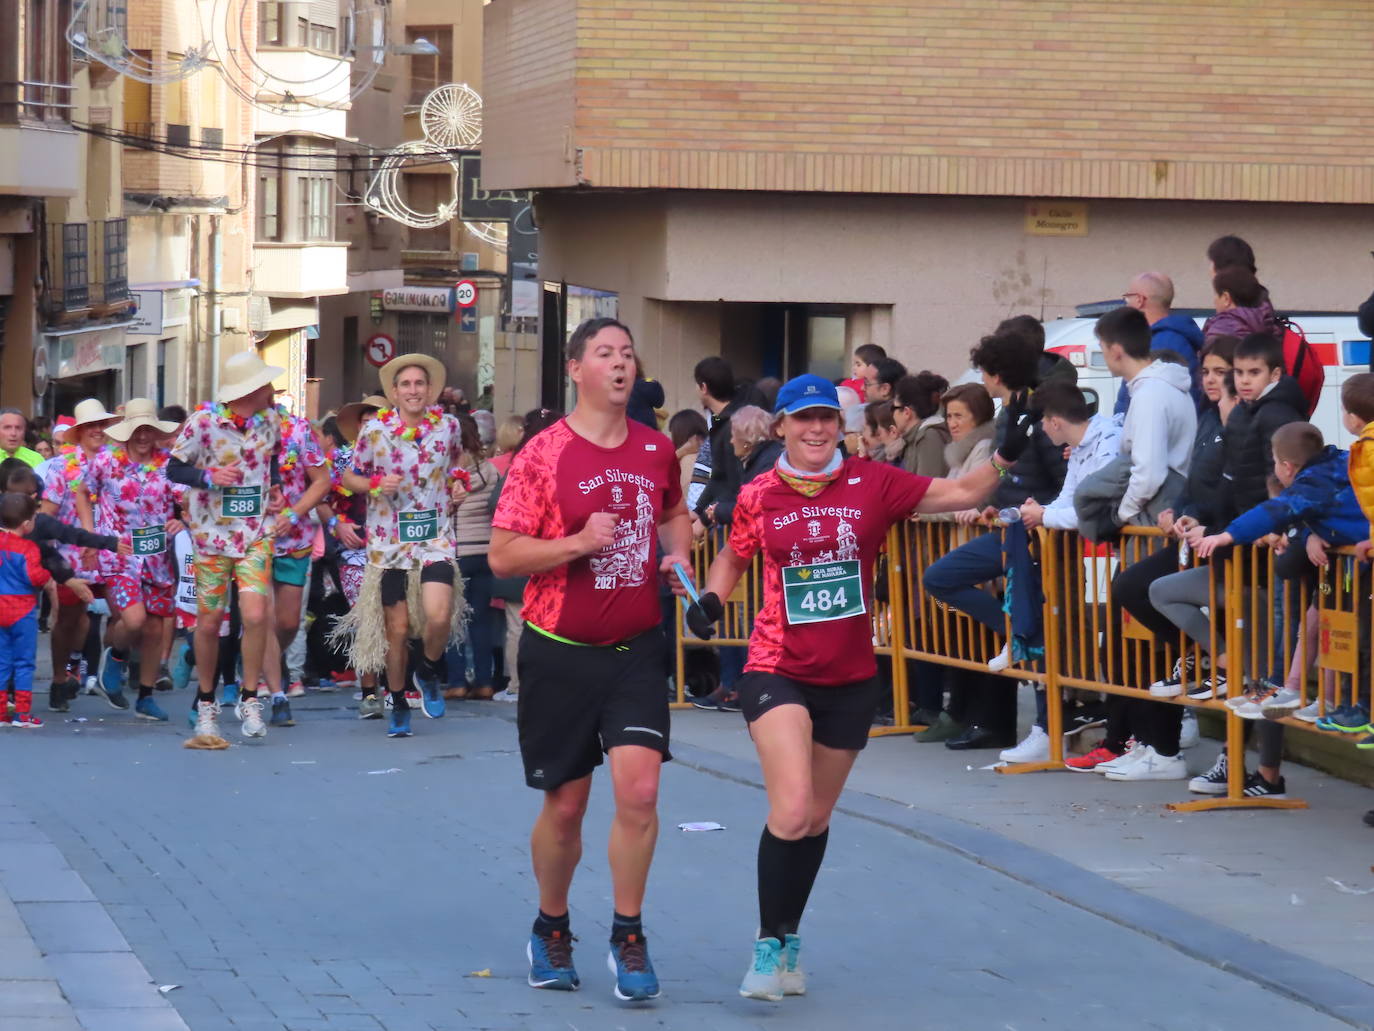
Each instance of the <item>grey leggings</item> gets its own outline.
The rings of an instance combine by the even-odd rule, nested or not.
[[[1209,602],[1209,567],[1202,566],[1165,576],[1151,583],[1148,594],[1151,605],[1205,650],[1210,646],[1210,619],[1202,610]]]

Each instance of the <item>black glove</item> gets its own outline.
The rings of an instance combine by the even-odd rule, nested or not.
[[[1014,464],[1028,447],[1037,419],[1029,408],[1029,392],[1022,391],[1011,398],[1007,404],[1006,434],[997,452],[1006,464]]]
[[[707,592],[701,596],[699,604],[693,603],[686,609],[686,619],[689,629],[700,639],[709,641],[715,634],[714,624],[722,618],[724,613],[723,605],[715,592]]]

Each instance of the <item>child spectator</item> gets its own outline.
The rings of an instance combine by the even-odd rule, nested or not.
[[[868,400],[865,395],[866,383],[877,375],[877,363],[887,357],[885,349],[879,345],[869,343],[858,346],[854,351],[851,370],[851,378],[843,381],[842,385],[852,388],[858,395],[860,401]]]
[[[1266,333],[1254,333],[1242,339],[1236,347],[1233,360],[1233,373],[1240,404],[1231,414],[1226,423],[1225,460],[1224,475],[1234,514],[1254,508],[1267,499],[1266,480],[1273,466],[1271,442],[1275,432],[1286,423],[1305,421],[1306,401],[1296,381],[1285,374],[1282,343]]]
[[[27,538],[34,530],[37,501],[32,495],[10,492],[0,495],[0,686],[13,681],[16,714],[5,722],[26,729],[42,727],[42,719],[32,714],[32,692],[37,646],[37,591],[43,588],[55,599],[55,587],[47,570],[41,565],[38,546]]]
[[[1358,437],[1351,447],[1349,455],[1349,480],[1367,522],[1374,524],[1374,373],[1359,373],[1346,380],[1340,389],[1345,429]],[[1356,547],[1361,561],[1368,561],[1372,548],[1367,526],[1365,536]]]
[[[1282,336],[1272,305],[1268,303],[1267,293],[1258,281],[1254,272],[1244,267],[1235,265],[1218,268],[1213,277],[1214,306],[1217,313],[1208,318],[1203,328],[1204,343],[1210,343],[1215,336],[1226,334],[1241,337],[1254,333],[1265,333],[1280,341]]]

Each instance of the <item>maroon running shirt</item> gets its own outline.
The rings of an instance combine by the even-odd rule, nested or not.
[[[892,524],[910,516],[926,492],[931,478],[907,473],[888,464],[851,457],[842,464],[839,477],[812,499],[799,493],[770,471],[741,488],[728,544],[741,559],[750,560],[761,547],[764,553],[764,607],[755,620],[745,671],[776,673],[811,685],[845,685],[870,678],[876,673],[872,624],[872,584],[874,563]],[[858,561],[864,613],[824,621],[790,624],[784,605],[782,568],[839,564]],[[813,604],[804,615],[813,618],[827,616]]]
[[[596,554],[530,577],[524,596],[523,619],[545,631],[581,644],[609,646],[661,624],[658,529],[662,515],[682,501],[678,460],[668,438],[631,419],[627,439],[615,449],[602,448],[581,437],[562,420],[530,439],[512,462],[492,524],[496,528],[542,539],[559,539],[579,532],[593,512],[611,512],[619,516],[614,543]]]

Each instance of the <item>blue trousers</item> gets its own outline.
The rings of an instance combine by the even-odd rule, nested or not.
[[[28,614],[9,626],[0,626],[0,687],[11,683],[16,692],[32,692],[35,672],[38,630],[38,606],[34,605]]]
[[[1001,531],[997,531],[978,537],[959,547],[927,568],[923,580],[924,590],[934,598],[963,612],[998,634],[1005,633],[1006,623],[1001,601],[978,586],[1002,576],[1004,572]]]

